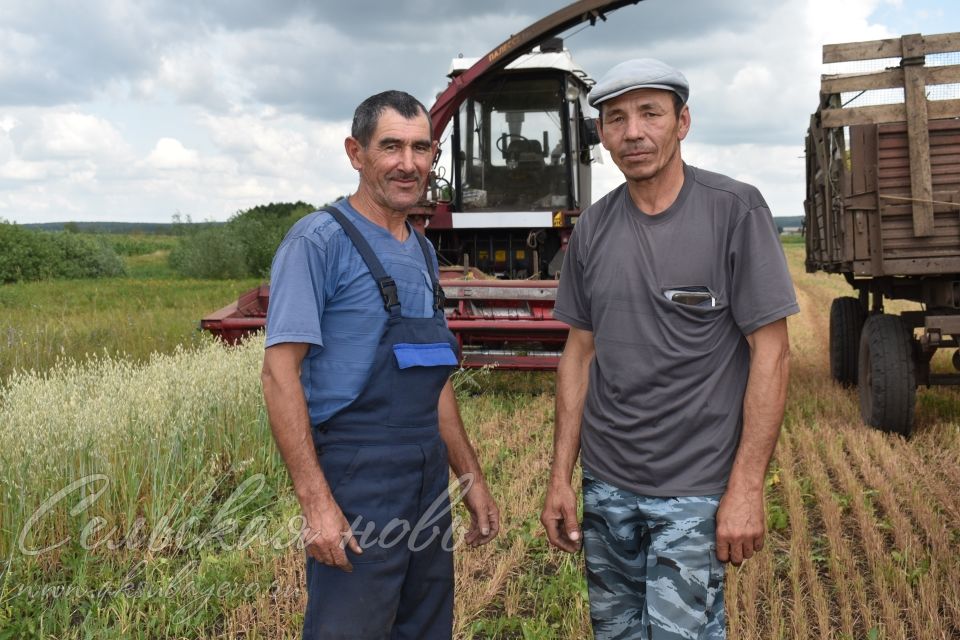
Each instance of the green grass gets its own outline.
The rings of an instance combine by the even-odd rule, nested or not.
[[[124,258],[125,265],[130,278],[135,279],[179,279],[180,277],[169,265],[169,250],[158,250],[153,252],[128,256]]]
[[[200,318],[236,299],[239,294],[259,284],[259,280],[207,281],[168,278],[169,270],[162,256],[146,255],[128,259],[133,277],[90,280],[66,280],[0,285],[0,380],[7,378],[13,370],[46,370],[60,359],[82,359],[91,354],[121,354],[141,361],[155,352],[169,353],[178,345],[195,345],[202,337],[197,328]]]

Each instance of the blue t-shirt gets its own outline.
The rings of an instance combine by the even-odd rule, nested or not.
[[[388,317],[378,288],[366,265],[350,239],[329,213],[315,212],[296,222],[278,248],[272,264],[270,297],[266,328],[266,346],[291,342],[311,344],[301,368],[301,379],[312,424],[323,422],[355,399],[368,379],[377,347]],[[360,231],[397,285],[403,317],[431,317],[433,313],[433,289],[419,243],[412,233],[402,244],[385,229],[373,223],[360,214],[344,199],[335,204]],[[438,271],[436,256],[432,255],[431,269]]]

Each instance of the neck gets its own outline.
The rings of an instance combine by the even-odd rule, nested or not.
[[[348,201],[356,211],[375,224],[385,229],[399,241],[402,242],[406,240],[408,233],[406,224],[406,212],[393,210],[382,206],[372,198],[360,187],[357,192],[348,197]]]
[[[628,191],[633,202],[640,210],[648,215],[656,215],[661,213],[672,205],[679,194],[684,182],[684,176],[683,165],[678,152],[665,167],[654,176],[645,179],[627,180]]]

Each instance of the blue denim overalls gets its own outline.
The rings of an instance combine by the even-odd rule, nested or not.
[[[427,318],[403,318],[396,286],[356,227],[337,209],[329,208],[364,260],[381,293],[388,318],[366,386],[351,404],[312,430],[322,470],[364,553],[346,552],[355,569],[349,574],[306,557],[308,598],[304,623],[304,639],[447,639],[451,637],[453,601],[453,564],[451,552],[447,449],[439,436],[437,407],[440,392],[457,363],[458,344],[444,321],[442,295],[425,238],[416,233],[434,289],[434,316]]]

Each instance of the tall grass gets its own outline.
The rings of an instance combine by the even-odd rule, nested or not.
[[[260,400],[258,364],[262,356],[262,339],[232,350],[210,340],[200,347],[152,357],[144,364],[108,357],[55,366],[43,373],[14,374],[0,393],[0,484],[4,498],[0,518],[0,553],[7,561],[0,590],[0,629],[16,629],[20,638],[44,626],[58,637],[73,637],[76,620],[87,620],[76,638],[97,630],[118,632],[112,607],[118,605],[154,619],[144,627],[150,632],[122,637],[178,637],[206,624],[210,603],[191,608],[197,589],[174,589],[164,598],[160,588],[183,568],[190,570],[192,588],[198,586],[194,576],[208,565],[237,560],[241,530],[261,511],[276,516],[276,499],[287,478],[272,445]],[[119,584],[132,572],[134,583],[153,596],[141,599],[124,593],[95,594],[103,585]],[[44,585],[77,590],[68,598],[54,598],[49,609],[41,607],[51,596],[21,590]],[[165,618],[167,611],[186,612],[179,621]],[[25,620],[36,615],[32,628]]]
[[[169,272],[162,254],[127,258],[131,271],[142,277],[63,281],[58,280],[0,285],[0,382],[15,370],[45,370],[61,359],[82,359],[90,355],[117,354],[143,361],[153,352],[170,352],[178,345],[197,345],[203,337],[197,329],[200,318],[236,299],[240,293],[260,283],[255,279],[232,281],[202,281],[161,277]]]

